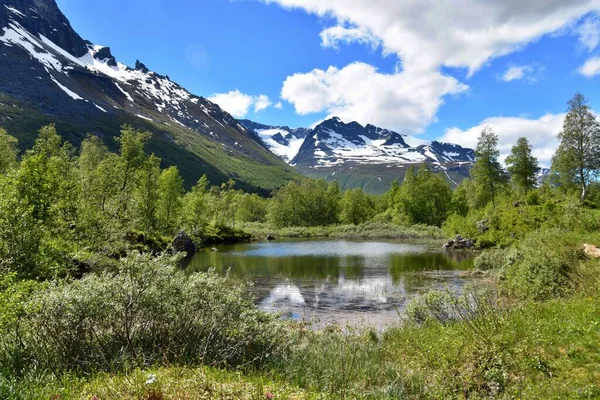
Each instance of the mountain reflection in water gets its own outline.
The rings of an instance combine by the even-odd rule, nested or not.
[[[398,321],[410,299],[433,289],[440,290],[447,288],[458,293],[466,284],[478,281],[468,272],[473,266],[474,254],[442,252],[437,244],[419,243],[399,243],[383,241],[315,240],[284,240],[286,241],[252,243],[222,246],[215,252],[203,251],[196,254],[190,261],[187,267],[189,271],[204,271],[212,267],[223,273],[229,270],[231,275],[253,283],[252,290],[258,306],[263,309],[281,312],[292,318],[316,318],[325,322],[354,322],[361,321],[382,326]]]

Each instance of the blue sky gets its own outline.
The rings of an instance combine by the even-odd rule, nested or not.
[[[405,0],[356,0],[351,7],[346,0],[56,0],[78,33],[94,43],[110,46],[118,61],[133,65],[138,58],[152,70],[169,76],[195,94],[215,99],[224,108],[236,115],[265,123],[307,127],[334,114],[347,121],[368,122],[425,139],[442,139],[472,146],[483,124],[491,124],[500,136],[501,150],[505,154],[517,137],[524,135],[530,139],[543,163],[547,162],[556,142],[567,100],[579,91],[588,97],[592,108],[600,111],[600,61],[599,55],[600,27],[597,12],[600,8],[597,0],[581,0],[572,5],[560,0],[530,0],[528,8],[515,0],[482,3],[476,0],[459,0],[452,2]]]

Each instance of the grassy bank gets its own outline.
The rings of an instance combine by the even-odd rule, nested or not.
[[[258,238],[265,238],[268,234],[275,237],[294,238],[336,238],[359,239],[444,239],[441,229],[433,226],[417,225],[406,227],[387,222],[372,221],[358,225],[336,225],[312,227],[299,227],[277,228],[265,223],[246,223],[240,226],[240,228]]]

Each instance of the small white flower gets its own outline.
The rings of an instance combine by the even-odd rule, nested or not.
[[[154,374],[149,374],[145,383],[147,384],[145,385],[150,385],[156,382],[157,380],[157,376]]]

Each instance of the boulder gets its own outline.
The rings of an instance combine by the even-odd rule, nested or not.
[[[443,249],[448,250],[470,250],[477,249],[474,240],[470,239],[464,239],[459,233],[454,239],[450,239],[443,247]]]
[[[266,240],[270,241],[275,240],[275,237],[271,236],[273,235],[268,235],[266,239]]]
[[[172,249],[174,253],[186,252],[188,256],[193,255],[196,251],[196,247],[194,243],[188,235],[182,230],[175,238],[172,243]]]
[[[489,223],[488,219],[484,219],[482,220],[477,222],[476,224],[478,229],[480,233],[484,233],[489,230],[489,228],[488,223]]]
[[[593,258],[600,258],[600,248],[590,244],[584,244],[583,246],[584,252],[588,257]]]

